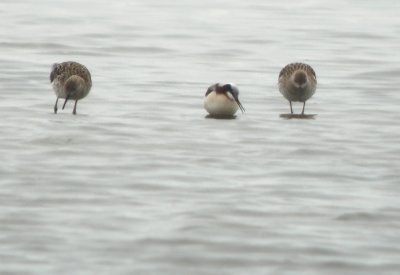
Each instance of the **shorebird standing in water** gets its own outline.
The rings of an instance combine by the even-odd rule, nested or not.
[[[225,84],[217,83],[208,87],[204,100],[204,107],[211,116],[218,117],[229,117],[234,115],[239,108],[240,108],[243,113],[245,111],[243,107],[238,98],[239,92],[238,88],[233,84]]]
[[[306,64],[302,63],[293,63],[284,67],[281,71],[279,75],[279,90],[285,98],[289,101],[290,105],[291,114],[293,114],[292,101],[299,102],[303,102],[303,107],[301,115],[304,115],[305,103],[315,92],[317,83],[316,75],[312,67]]]
[[[92,85],[91,76],[89,70],[84,66],[76,62],[68,61],[70,62],[57,63],[53,65],[52,70],[50,74],[50,81],[57,97],[54,108],[54,113],[57,113],[58,108],[57,104],[60,97],[65,99],[62,109],[64,109],[66,104],[68,100],[75,100],[73,114],[76,114],[77,101],[87,96],[90,90]]]

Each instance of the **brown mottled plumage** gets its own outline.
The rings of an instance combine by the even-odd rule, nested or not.
[[[59,98],[65,98],[65,101],[63,105],[63,109],[69,99],[75,100],[75,106],[74,104],[73,114],[76,114],[77,101],[87,96],[91,88],[92,84],[91,77],[90,73],[86,67],[76,62],[68,61],[70,62],[57,63],[53,65],[52,70],[50,74],[50,81],[56,94],[57,98],[54,108],[54,113],[57,113],[57,106]]]
[[[304,114],[305,103],[315,92],[317,83],[315,71],[309,65],[302,63],[293,63],[284,67],[281,71],[279,75],[279,90],[285,98],[289,101],[290,105],[291,112],[293,115],[292,105],[292,101],[303,102],[303,107],[302,114]]]

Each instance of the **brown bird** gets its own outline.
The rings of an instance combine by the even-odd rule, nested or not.
[[[52,67],[50,75],[50,81],[57,97],[54,108],[54,113],[57,113],[58,108],[57,104],[60,97],[65,99],[62,109],[64,109],[66,104],[68,100],[75,100],[73,112],[74,116],[76,113],[77,101],[87,96],[90,90],[92,85],[91,76],[89,70],[84,66],[76,62],[68,61],[70,62],[56,63]]]
[[[303,102],[303,107],[301,115],[304,115],[305,103],[308,99],[312,97],[316,90],[317,82],[315,71],[309,65],[302,63],[293,63],[284,67],[281,71],[279,75],[279,90],[284,97],[289,101],[290,105],[291,114],[293,114],[292,101],[299,102]]]

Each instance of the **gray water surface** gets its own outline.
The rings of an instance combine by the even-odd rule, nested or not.
[[[0,274],[378,274],[399,274],[400,266],[400,105],[400,1],[379,1],[309,0],[305,1],[225,0],[129,1],[3,0],[0,4]],[[88,97],[78,103],[77,116],[72,115],[72,103],[57,115],[53,114],[54,95],[49,82],[51,63],[74,60],[86,65],[92,73],[93,87]],[[277,89],[278,73],[283,66],[294,61],[307,62],[316,70],[319,85],[316,94],[307,102],[306,113],[315,115],[314,119],[284,119],[290,106]],[[202,104],[204,93],[209,85],[219,81],[236,83],[240,90],[240,99],[247,112],[232,120],[207,119]],[[294,104],[295,112],[301,112],[301,104]]]

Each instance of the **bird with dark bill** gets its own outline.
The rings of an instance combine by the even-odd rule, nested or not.
[[[92,86],[91,76],[89,71],[84,65],[71,61],[68,62],[58,63],[53,64],[52,69],[50,75],[50,82],[52,83],[53,89],[57,97],[54,107],[54,113],[57,113],[58,107],[58,102],[59,98],[65,99],[62,109],[64,109],[66,104],[68,100],[74,100],[75,102],[73,110],[73,114],[76,115],[77,101],[87,96]]]
[[[207,89],[204,100],[204,107],[211,116],[216,117],[232,117],[237,111],[240,108],[243,114],[245,110],[239,100],[239,91],[237,87],[233,84],[227,84],[217,83],[212,85]]]
[[[317,82],[316,76],[315,72],[312,67],[306,64],[302,63],[293,63],[284,67],[281,71],[279,75],[278,86],[279,84],[279,90],[284,97],[289,101],[291,114],[293,115],[292,102],[303,102],[303,108],[301,114],[304,115],[305,104],[308,99],[312,97],[316,90]]]

